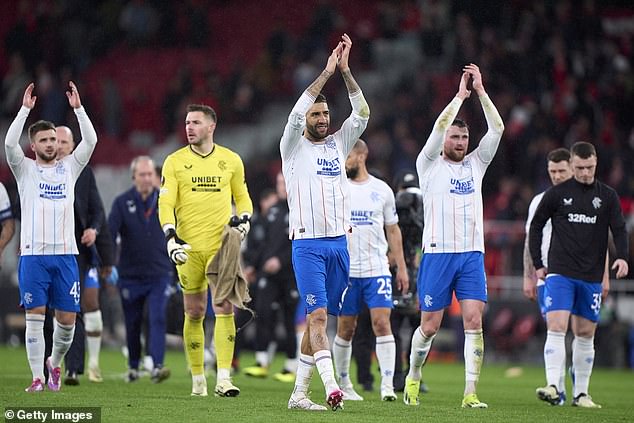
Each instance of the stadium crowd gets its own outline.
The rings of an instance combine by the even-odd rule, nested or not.
[[[100,140],[90,163],[95,166],[128,164],[141,153],[157,158],[161,147],[176,140],[184,145],[186,104],[199,103],[213,106],[223,127],[245,127],[256,132],[268,114],[285,115],[289,106],[320,72],[340,34],[347,31],[355,41],[355,52],[349,59],[373,113],[362,136],[370,148],[366,164],[371,173],[389,182],[415,168],[416,159],[440,111],[453,98],[460,71],[466,63],[477,63],[486,77],[487,90],[506,126],[496,157],[489,166],[482,188],[485,221],[517,222],[522,229],[532,197],[551,185],[545,167],[547,153],[558,147],[570,148],[576,141],[589,141],[595,146],[598,159],[597,178],[617,190],[630,232],[634,224],[634,144],[634,127],[629,115],[634,106],[633,31],[634,12],[620,1],[585,1],[580,4],[569,0],[527,2],[426,0],[362,1],[301,3],[278,1],[263,14],[261,2],[202,1],[188,0],[182,8],[175,2],[128,0],[43,2],[20,0],[8,8],[0,35],[0,69],[2,73],[0,127],[4,133],[23,101],[24,88],[34,80],[39,103],[29,117],[67,125],[78,133],[78,126],[64,94],[68,80],[76,81]],[[262,154],[243,156],[246,181],[254,205],[262,204],[276,184],[280,169],[279,144],[282,128],[258,141],[265,147]],[[332,127],[341,127],[348,105],[344,81],[334,78],[324,90],[333,114]],[[487,237],[487,272],[521,275],[521,260],[501,270],[494,260],[506,246],[507,232]],[[471,134],[485,134],[487,124],[476,102],[465,103],[459,116],[468,121]],[[16,184],[5,161],[0,166],[0,181],[6,185],[12,202],[16,204]],[[265,352],[271,333],[257,341],[258,367],[268,364]],[[290,348],[283,374],[295,372],[297,354]],[[286,333],[293,327],[290,310],[284,310]],[[246,258],[265,266],[264,261],[250,253]],[[135,342],[135,366],[139,365],[139,345]],[[261,283],[258,276],[247,274],[253,284]],[[218,135],[220,145],[232,144]],[[261,209],[262,217],[270,216],[270,211]],[[243,18],[242,9],[254,12]]]

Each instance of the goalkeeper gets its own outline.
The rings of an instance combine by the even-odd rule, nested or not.
[[[169,155],[164,162],[159,200],[159,219],[166,237],[168,254],[176,266],[184,297],[185,315],[183,333],[186,355],[192,372],[192,396],[207,396],[207,387],[204,372],[204,331],[203,324],[207,303],[208,284],[206,274],[206,269],[221,245],[221,237],[224,226],[232,220],[234,229],[240,231],[243,240],[250,227],[249,221],[253,208],[246,184],[242,159],[231,150],[214,143],[214,133],[217,122],[216,113],[210,106],[192,104],[187,107],[185,126],[188,145]],[[230,371],[236,333],[232,304],[226,301],[221,304],[212,304],[216,317],[214,335],[215,348],[217,353],[217,382],[214,392],[217,397],[233,397],[239,395],[240,391],[231,381]],[[237,216],[232,216],[232,197],[235,203]]]

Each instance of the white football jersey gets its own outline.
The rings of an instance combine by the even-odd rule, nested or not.
[[[367,125],[367,120],[353,112],[344,122],[340,130],[326,137],[323,141],[314,143],[310,141],[302,135],[305,125],[305,114],[315,100],[305,92],[291,113],[280,143],[283,175],[286,183],[287,199],[289,207],[289,239],[309,239],[341,236],[350,231],[350,210],[349,185],[345,171],[345,161],[350,151]]]
[[[484,252],[483,217],[482,182],[488,163],[483,162],[479,157],[476,149],[465,157],[462,163],[453,163],[439,156],[434,160],[430,160],[423,155],[422,166],[417,163],[424,208],[424,221],[423,240],[422,244],[424,253],[456,253],[476,251]]]
[[[78,254],[75,238],[74,201],[74,192],[75,182],[83,168],[71,154],[58,162],[52,167],[40,167],[34,160],[25,158],[19,172],[15,173],[19,192],[22,213],[21,220],[21,242],[20,247],[21,255],[45,255]]]
[[[350,256],[350,277],[361,278],[390,275],[387,255],[388,247],[384,226],[398,223],[398,216],[396,212],[394,194],[386,183],[370,175],[368,181],[360,182],[350,181],[351,219],[352,231],[348,238],[348,245]]]
[[[549,266],[548,265],[548,255],[552,233],[552,226],[551,219],[548,219],[542,231],[542,242],[541,249],[542,261],[545,267]],[[544,194],[544,191],[534,197],[531,202],[528,209],[528,215],[525,227],[527,237],[529,232],[532,220]],[[544,283],[541,279],[538,282],[539,286]]]
[[[73,109],[78,119],[83,140],[78,145],[73,153],[47,167],[39,165],[35,160],[25,157],[19,145],[19,139],[30,110],[23,106],[10,126],[5,139],[5,148],[7,155],[7,161],[16,179],[20,197],[21,215],[20,255],[50,255],[79,254],[75,239],[74,194],[75,183],[80,173],[88,162],[97,142],[96,132],[83,108]]]

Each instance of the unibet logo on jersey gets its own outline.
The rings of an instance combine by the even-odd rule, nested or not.
[[[369,210],[351,210],[351,222],[356,225],[371,225],[373,224],[371,219],[373,215],[373,211]]]
[[[329,160],[322,158],[318,158],[317,161],[318,168],[317,173],[318,175],[329,176],[339,176],[341,173],[341,167],[339,162],[339,158],[334,158],[333,160]]]
[[[450,193],[454,194],[463,195],[471,194],[475,191],[474,186],[474,181],[472,176],[464,179],[459,179],[451,178],[450,182],[452,186],[452,189],[450,189]]]
[[[192,176],[191,179],[192,184],[194,184],[192,187],[192,191],[197,192],[220,192],[219,184],[221,183],[223,176]]]
[[[39,197],[42,198],[54,200],[61,199],[66,199],[66,183],[52,184],[41,182],[39,184]]]

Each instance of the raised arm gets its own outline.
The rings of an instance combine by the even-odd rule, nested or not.
[[[445,133],[456,117],[461,106],[464,100],[470,96],[471,91],[467,89],[467,84],[469,80],[470,76],[467,72],[463,72],[460,82],[458,91],[456,95],[440,114],[434,124],[432,131],[427,140],[423,148],[419,154],[416,161],[416,166],[419,177],[431,162],[438,158],[441,152]]]
[[[78,121],[82,139],[72,154],[81,166],[85,166],[88,162],[97,143],[97,135],[93,125],[85,111],[82,105],[78,90],[74,82],[70,81],[69,84],[70,89],[66,93],[70,105],[73,109]]]
[[[478,155],[484,163],[490,163],[493,159],[497,150],[504,128],[503,121],[496,108],[487,94],[484,87],[480,71],[477,65],[473,64],[469,64],[463,69],[472,77],[473,83],[473,88],[476,92],[480,100],[485,116],[488,128],[487,132],[480,141],[478,149]]]
[[[334,72],[342,49],[342,43],[339,43],[337,47],[332,51],[328,59],[326,67],[311,85],[302,94],[291,111],[280,142],[280,151],[282,159],[287,158],[296,146],[302,135],[306,120],[306,114],[321,91],[326,82]]]
[[[11,124],[7,132],[5,139],[5,149],[7,161],[17,178],[16,170],[24,158],[24,153],[22,149],[19,145],[19,140],[23,130],[26,121],[29,115],[30,111],[35,105],[37,97],[32,95],[34,88],[34,84],[32,83],[27,86],[24,94],[22,106],[13,122]]]

